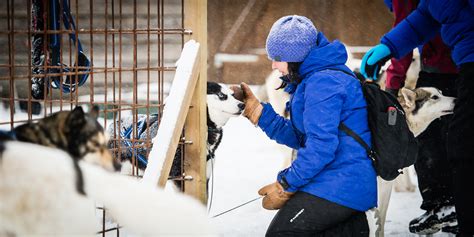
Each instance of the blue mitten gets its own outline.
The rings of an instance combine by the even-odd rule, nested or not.
[[[385,44],[379,44],[371,49],[364,55],[362,59],[360,71],[363,76],[370,79],[376,80],[381,68],[385,63],[388,60],[392,57],[390,49]]]

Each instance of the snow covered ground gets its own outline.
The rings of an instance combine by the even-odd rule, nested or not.
[[[262,131],[254,126],[244,117],[238,117],[229,121],[224,128],[223,140],[216,152],[216,161],[214,167],[214,175],[215,175],[212,205],[209,216],[213,216],[257,197],[257,192],[259,188],[274,181],[279,170],[283,168],[286,154],[280,145],[268,139]],[[212,224],[216,226],[220,236],[264,236],[266,229],[276,212],[266,210],[261,207],[261,201],[258,200],[247,205],[212,219]],[[385,229],[385,236],[393,237],[398,236],[418,236],[408,232],[408,224],[411,219],[424,213],[419,207],[421,203],[421,197],[418,191],[411,193],[402,193],[392,192]],[[440,232],[432,236],[438,237],[454,236]]]

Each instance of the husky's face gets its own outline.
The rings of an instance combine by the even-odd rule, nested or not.
[[[398,100],[402,106],[406,114],[411,129],[415,136],[416,136],[425,130],[432,121],[444,115],[451,114],[452,115],[456,98],[452,97],[443,96],[441,92],[437,89],[432,87],[422,87],[414,90],[414,91],[404,88],[401,89],[401,94],[398,98]]]
[[[234,92],[229,88],[225,85],[212,82],[207,82],[207,104],[209,115],[209,119],[216,124],[217,127],[222,127],[227,122],[229,118],[239,116],[245,108],[245,104],[238,100],[233,96]]]
[[[78,106],[73,111],[60,111],[40,120],[36,123],[29,123],[21,125],[15,128],[15,133],[18,140],[60,149],[64,150],[68,153],[75,159],[83,159],[88,162],[97,164],[108,170],[116,170],[120,167],[120,163],[114,160],[106,145],[106,140],[103,128],[97,121],[98,113],[98,108],[94,107],[88,114],[83,111],[82,107]]]
[[[69,138],[70,150],[75,153],[85,161],[101,166],[106,169],[112,171],[120,169],[120,163],[114,159],[107,147],[107,140],[103,128],[97,121],[98,115],[98,108],[94,106],[89,113],[84,113],[81,107],[77,107],[72,111],[71,111],[67,117],[66,122],[68,124],[66,133]]]

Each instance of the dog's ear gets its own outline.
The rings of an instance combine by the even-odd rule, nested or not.
[[[37,142],[32,140],[38,136],[36,136],[34,135],[35,131],[34,127],[35,125],[31,123],[25,123],[14,128],[14,132],[17,140],[27,142]]]
[[[400,91],[405,103],[404,104],[409,108],[413,107],[415,104],[416,97],[416,93],[413,91],[409,89],[405,88],[401,88],[401,90]]]
[[[86,121],[85,114],[81,106],[77,106],[71,111],[67,117],[66,122],[69,126],[72,129],[77,128],[83,125]]]
[[[96,105],[94,105],[89,112],[89,115],[95,119],[97,119],[99,115],[99,107]]]
[[[77,116],[82,116],[83,118],[84,114],[84,111],[82,107],[83,106],[77,106],[71,111],[70,115]]]

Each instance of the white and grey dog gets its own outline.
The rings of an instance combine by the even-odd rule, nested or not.
[[[148,117],[148,122],[146,115],[138,115],[137,133],[133,139],[139,139],[143,142],[138,142],[134,144],[130,143],[133,121],[133,117],[126,117],[116,122],[117,125],[112,124],[108,127],[107,132],[112,139],[109,142],[108,147],[116,151],[115,156],[120,158],[123,164],[122,173],[128,173],[131,169],[130,161],[134,158],[138,160],[137,165],[142,172],[146,167],[147,163],[147,157],[152,146],[151,140],[156,136],[160,120],[158,114],[153,114]],[[208,128],[207,149],[207,178],[209,181],[211,168],[210,166],[214,160],[215,152],[221,141],[223,133],[223,127],[230,118],[239,116],[244,109],[245,105],[234,97],[234,91],[225,85],[212,82],[207,82],[207,124]],[[178,148],[169,176],[172,177],[181,177],[182,173],[181,169],[180,148]],[[133,150],[133,145],[140,147]],[[180,186],[180,182],[175,182],[176,185]],[[119,130],[113,128],[121,126]],[[120,137],[121,143],[118,142],[118,137]]]
[[[453,111],[455,103],[455,98],[451,97],[443,96],[440,90],[432,87],[422,87],[413,90],[402,88],[397,99],[400,103],[405,113],[409,128],[416,137],[422,133],[429,125],[433,121],[445,115],[451,114]],[[377,236],[383,236],[384,225],[390,197],[391,195],[393,185],[393,181],[385,181],[379,178],[378,179],[378,200],[379,224]]]
[[[99,220],[96,215],[96,203],[100,203],[106,206],[110,215],[124,227],[127,233],[137,236],[181,235],[199,235],[210,236],[213,232],[209,225],[205,207],[193,199],[180,194],[168,193],[141,182],[136,179],[107,171],[96,165],[80,160],[78,164],[84,178],[84,187],[85,195],[79,193],[75,184],[75,170],[73,164],[74,160],[69,154],[61,150],[29,143],[13,141],[0,141],[0,236],[95,236],[99,228]],[[182,228],[184,222],[186,228]]]

